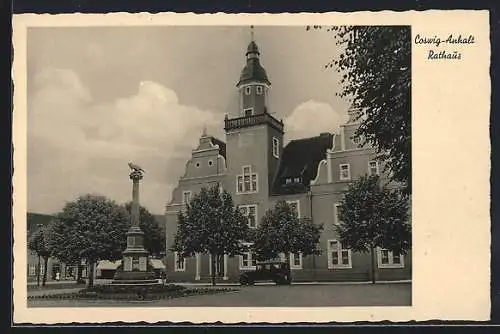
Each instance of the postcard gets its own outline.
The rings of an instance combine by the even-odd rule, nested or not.
[[[26,14],[13,16],[13,43],[14,247],[14,322],[32,324],[134,322],[311,323],[369,321],[488,320],[490,315],[490,152],[489,129],[490,101],[489,11],[433,11],[276,14],[213,14],[141,13],[34,15]]]

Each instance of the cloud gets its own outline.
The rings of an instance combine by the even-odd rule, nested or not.
[[[66,69],[46,68],[36,74],[34,95],[30,97],[28,116],[28,204],[30,210],[41,212],[52,212],[60,210],[66,201],[70,201],[84,193],[99,193],[122,203],[131,199],[131,183],[128,177],[127,161],[135,161],[146,170],[141,191],[141,203],[154,213],[163,213],[164,207],[170,196],[171,190],[182,173],[183,164],[178,161],[188,159],[192,148],[196,146],[203,127],[206,126],[211,134],[221,137],[223,116],[219,113],[182,104],[173,90],[151,81],[139,82],[136,94],[104,104],[93,103],[91,94],[74,71]]]
[[[293,111],[284,121],[287,140],[316,136],[323,132],[339,133],[340,125],[344,123],[347,119],[347,110],[335,111],[329,104],[312,100],[310,100],[297,106]]]
[[[182,174],[186,160],[190,157],[191,151],[196,146],[203,127],[207,126],[209,134],[224,139],[223,126],[223,113],[185,105],[180,100],[176,92],[153,81],[139,82],[135,93],[106,103],[96,103],[88,89],[74,70],[47,67],[36,73],[33,82],[33,95],[29,95],[28,122],[28,210],[39,212],[55,212],[61,209],[66,201],[70,201],[85,193],[99,193],[122,203],[131,200],[131,183],[129,179],[127,162],[134,161],[147,171],[141,186],[141,203],[154,213],[162,214],[166,203],[170,200],[171,191]],[[345,112],[336,111],[328,104],[311,100],[297,106],[285,120],[286,139],[314,136],[326,131],[337,132],[340,124],[345,121]]]

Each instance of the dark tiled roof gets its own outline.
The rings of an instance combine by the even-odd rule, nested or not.
[[[273,183],[272,192],[273,195],[282,195],[287,194],[302,193],[308,190],[310,183],[316,176],[318,166],[321,160],[326,159],[326,151],[332,147],[333,134],[326,133],[315,137],[293,140],[288,143],[285,147],[280,161],[279,168]],[[301,178],[299,183],[294,182],[294,178]],[[290,178],[292,182],[286,184],[286,178]]]
[[[239,81],[237,85],[238,86],[245,83],[254,81],[261,82],[268,84],[270,84],[267,74],[265,70],[261,65],[258,57],[249,57],[245,66],[241,73]],[[250,53],[254,53],[259,54],[258,48],[255,42],[253,40],[249,45],[247,51],[247,55]]]
[[[220,154],[221,155],[226,159],[227,159],[226,154],[226,143],[214,137],[211,137],[211,140],[214,145],[218,145],[219,146],[219,150]]]

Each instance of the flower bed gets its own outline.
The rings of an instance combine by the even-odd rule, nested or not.
[[[176,298],[197,295],[221,293],[232,291],[237,291],[236,289],[226,288],[187,288],[179,285],[169,284],[171,285],[135,286],[121,286],[105,285],[84,289],[78,292],[57,294],[49,294],[37,296],[28,296],[28,299],[79,299],[96,300],[100,299],[105,300],[114,300],[135,301],[154,300]]]
[[[27,288],[28,291],[45,290],[55,290],[59,289],[78,288],[85,288],[85,282],[82,284],[77,284],[74,282],[70,282],[72,283],[58,283],[46,284],[45,286],[39,285],[41,286],[33,285],[28,285]]]

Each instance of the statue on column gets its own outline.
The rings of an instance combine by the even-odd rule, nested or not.
[[[142,168],[135,164],[131,162],[128,163],[129,168],[133,171],[131,172],[138,172],[143,173],[145,172]]]
[[[114,284],[150,284],[156,282],[152,266],[149,257],[149,253],[144,247],[144,234],[140,227],[139,181],[143,179],[144,169],[129,161],[128,165],[131,170],[129,177],[133,181],[131,215],[131,225],[127,234],[127,244],[126,248],[123,252],[123,258],[122,265],[118,268],[113,281]]]

